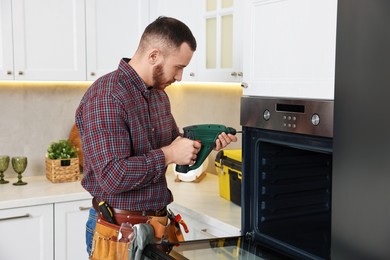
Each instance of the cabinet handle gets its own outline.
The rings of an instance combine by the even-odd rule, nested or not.
[[[85,207],[79,206],[79,210],[81,211],[85,211],[90,209],[90,207]]]
[[[19,75],[24,75],[24,72],[23,71],[19,71],[18,74]]]
[[[231,72],[231,76],[236,77],[238,76],[241,77],[243,76],[243,73],[241,72],[236,73],[238,72]]]
[[[191,76],[189,77],[194,77],[195,75],[194,71],[193,73],[192,71],[189,75]]]
[[[91,76],[95,76],[97,74],[95,72],[91,72],[90,74]]]
[[[30,215],[31,214],[27,213],[23,215],[9,217],[1,218],[0,217],[0,221],[3,221],[15,219],[26,218],[30,217]]]
[[[12,71],[7,71],[6,74],[8,75],[12,75]]]
[[[248,84],[244,82],[242,82],[241,85],[242,88],[248,88]]]

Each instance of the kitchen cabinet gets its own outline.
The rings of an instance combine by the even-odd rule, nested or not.
[[[154,21],[154,20],[160,16],[166,16],[173,17],[180,20],[186,24],[191,30],[193,34],[197,41],[197,45],[199,46],[199,40],[201,37],[201,33],[199,23],[201,17],[200,15],[202,3],[201,5],[199,1],[193,0],[151,0],[150,9],[150,22]],[[199,51],[195,51],[190,63],[184,70],[182,78],[182,81],[192,81],[201,79],[198,72]]]
[[[79,1],[59,0],[55,1],[45,0],[1,0],[1,29],[0,69],[0,79],[13,80],[54,80],[63,79],[78,80],[85,79],[85,22],[84,1]]]
[[[10,11],[11,9],[11,0],[0,0],[0,79],[11,80],[13,79],[13,51],[12,30],[12,16]]]
[[[86,250],[85,239],[85,224],[88,218],[89,210],[91,206],[91,199],[84,199],[75,201],[54,203],[41,205],[0,210],[0,227],[2,234],[0,241],[1,259],[13,260],[26,259],[56,260],[73,259],[87,259],[88,257]]]
[[[86,0],[86,39],[87,61],[87,80],[95,80],[99,77],[118,68],[119,62],[122,57],[131,57],[137,49],[140,37],[148,23],[149,1],[139,0]]]
[[[244,32],[245,38],[243,52],[243,62],[244,74],[243,81],[249,86],[243,91],[243,95],[309,98],[334,99],[334,91],[335,53],[336,36],[337,0],[322,0],[318,1],[304,0],[269,1],[261,0],[244,0]]]
[[[69,202],[56,203],[54,204],[55,220],[54,234],[55,248],[55,260],[61,260],[88,259],[88,255],[86,250],[85,233],[85,225],[88,218],[89,212],[91,205],[91,198],[86,200],[82,200]]]
[[[0,0],[0,80],[40,80],[44,81],[59,80],[95,80],[100,76],[116,69],[122,56],[130,57],[136,49],[141,34],[148,21],[148,1],[119,0],[115,1],[103,0],[88,0],[80,1],[58,0],[54,2],[49,0]]]
[[[53,215],[53,204],[7,209],[0,210],[0,231],[1,229],[0,245],[1,259],[14,260],[26,259],[49,260],[53,259],[53,226],[54,222]]]
[[[206,81],[229,82],[240,82],[242,79],[241,44],[242,40],[241,27],[241,6],[237,0],[205,0],[201,1],[193,0],[151,0],[150,9],[150,13],[151,21],[162,15],[174,17],[186,23],[193,33],[197,41],[197,49],[188,67],[184,70],[183,81]]]
[[[207,81],[241,82],[243,74],[241,56],[242,58],[242,44],[241,22],[242,18],[241,11],[241,5],[238,0],[205,0],[205,5],[203,6],[202,13],[201,25],[203,36],[200,40],[199,44],[200,58],[200,71],[202,79]]]

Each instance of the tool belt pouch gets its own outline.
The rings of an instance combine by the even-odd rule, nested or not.
[[[167,238],[169,242],[174,243],[176,243],[184,241],[184,237],[182,232],[181,229],[180,224],[173,219],[170,219],[169,222],[168,226],[166,228],[164,236],[165,237]]]
[[[91,254],[90,260],[124,259],[128,259],[128,249],[132,240],[133,230],[131,226],[126,227],[112,224],[99,218],[96,223],[96,226],[93,238]]]
[[[172,219],[168,219],[169,223],[167,225],[163,225],[158,219],[157,217],[152,217],[148,222],[153,226],[155,233],[155,237],[157,240],[166,239],[171,243],[175,243],[184,241],[184,237],[181,231],[179,223],[178,223]]]
[[[154,231],[154,236],[156,240],[157,241],[161,240],[164,237],[165,231],[167,227],[167,217],[152,217],[148,220],[147,224],[148,223],[153,227]]]

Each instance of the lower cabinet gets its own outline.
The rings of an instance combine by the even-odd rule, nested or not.
[[[85,242],[85,226],[88,216],[88,211],[91,206],[91,199],[82,200],[17,208],[5,209],[0,210],[0,228],[1,232],[0,241],[0,259],[14,260],[27,259],[41,260],[76,259],[88,259]]]
[[[1,232],[0,241],[0,259],[15,260],[25,259],[48,260],[53,259],[54,252],[53,247],[53,229],[54,225],[53,212],[53,204],[46,204],[48,205],[43,205],[28,207],[8,209],[0,210],[0,228]]]
[[[0,241],[0,258],[9,260],[30,259],[35,259],[40,260],[53,258],[53,205],[51,204],[46,205],[0,210],[0,228],[1,232]]]
[[[85,226],[91,205],[91,199],[85,200],[60,203],[54,204],[55,220],[54,237],[55,245],[54,243],[55,260],[65,260],[88,259],[88,255],[86,250],[85,233]]]

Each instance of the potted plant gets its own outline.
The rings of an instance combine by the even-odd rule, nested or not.
[[[77,150],[75,146],[68,140],[60,140],[57,142],[52,142],[47,150],[46,163],[46,175],[49,180],[53,182],[66,182],[80,180],[79,162]]]

